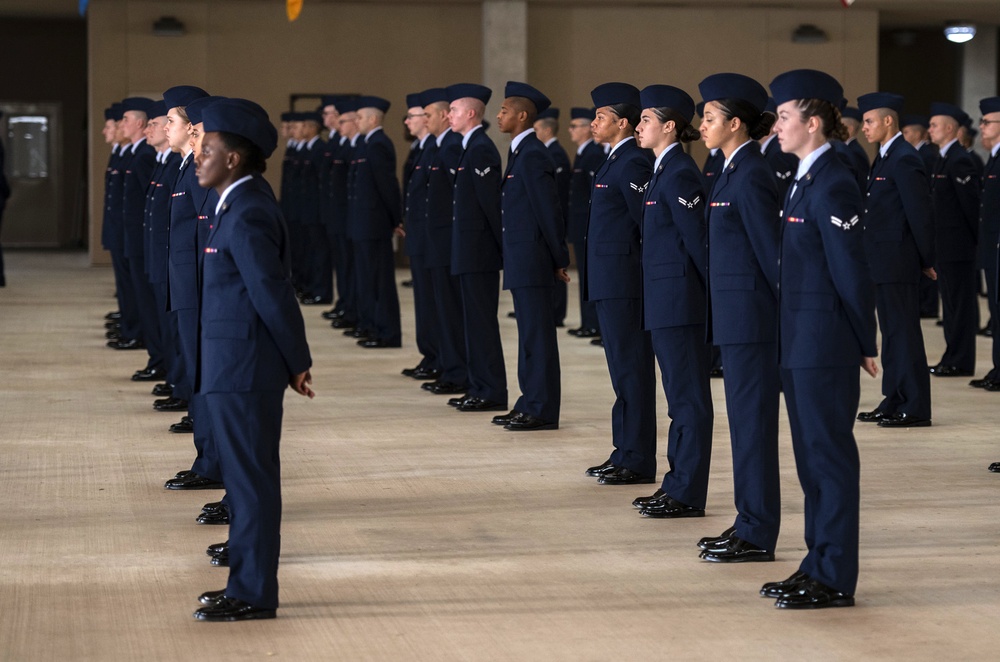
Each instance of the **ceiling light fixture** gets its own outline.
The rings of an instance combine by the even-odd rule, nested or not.
[[[944,29],[944,34],[948,40],[954,43],[965,43],[973,39],[976,34],[976,26],[968,22],[951,22],[946,25]]]

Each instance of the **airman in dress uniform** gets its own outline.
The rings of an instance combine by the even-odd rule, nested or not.
[[[535,134],[548,150],[554,162],[557,191],[563,216],[564,224],[568,222],[568,212],[570,181],[572,173],[572,168],[567,153],[558,140],[560,109],[551,107],[538,114],[534,124]],[[568,290],[565,282],[557,280],[554,291],[554,297],[555,319],[557,327],[563,327],[567,311]]]
[[[1000,321],[1000,307],[998,303],[998,276],[997,247],[1000,242],[1000,164],[997,155],[1000,150],[1000,97],[991,97],[980,100],[982,142],[988,146],[990,156],[984,169],[980,202],[979,249],[981,263],[985,271],[991,324],[992,367],[983,379],[971,381],[972,386],[995,392],[1000,392]]]
[[[567,240],[572,246],[579,275],[585,274],[587,268],[585,236],[593,187],[593,179],[597,171],[603,164],[606,156],[601,145],[593,140],[590,126],[596,114],[593,108],[573,107],[569,127],[571,139],[577,147],[573,163],[569,194],[567,220]],[[595,302],[587,301],[584,292],[584,278],[579,277],[580,327],[567,330],[573,336],[592,339],[600,336],[598,316]]]

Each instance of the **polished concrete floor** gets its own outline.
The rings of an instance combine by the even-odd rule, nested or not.
[[[314,364],[315,401],[287,394],[283,442],[284,516],[279,619],[237,624],[206,624],[191,619],[199,592],[224,587],[226,570],[210,568],[204,547],[227,538],[225,528],[195,525],[200,506],[221,496],[218,491],[167,493],[161,484],[194,457],[190,438],[165,431],[179,416],[152,411],[149,385],[128,380],[145,356],[104,348],[102,315],[114,308],[111,270],[88,267],[83,253],[8,252],[7,286],[0,295],[0,660],[724,660],[998,659],[999,476],[985,469],[1000,458],[1000,394],[971,389],[965,379],[934,379],[934,427],[895,432],[861,424],[856,431],[862,457],[861,575],[855,609],[781,612],[756,594],[761,582],[787,577],[803,555],[802,508],[784,410],[781,425],[784,525],[775,563],[720,566],[698,561],[695,541],[718,533],[732,522],[732,475],[723,390],[715,381],[716,431],[708,514],[704,519],[645,521],[629,506],[632,499],[656,487],[601,487],[581,472],[609,455],[611,390],[602,350],[560,332],[563,379],[562,425],[559,431],[513,434],[489,424],[490,414],[460,414],[398,373],[418,360],[412,337],[412,292],[403,288],[404,348],[365,351],[321,321],[316,306],[304,310]],[[501,316],[509,378],[516,385],[515,321]],[[940,329],[924,322],[930,360],[937,362],[943,343]],[[878,404],[879,382],[864,377],[861,407]],[[979,339],[980,375],[985,372],[989,342]],[[661,440],[666,437],[666,407],[660,395]],[[575,296],[571,296],[569,323],[577,322]]]

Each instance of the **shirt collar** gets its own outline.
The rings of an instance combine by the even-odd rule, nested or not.
[[[996,157],[998,153],[999,150],[1000,152],[1000,141],[998,141],[992,148],[990,154],[991,152],[991,156]]]
[[[365,136],[365,142],[367,143],[374,134],[379,131],[382,130],[382,126],[378,126],[369,131]]]
[[[629,141],[634,141],[634,136],[629,136],[616,144],[612,147],[608,153],[608,159],[616,151],[625,144]]]
[[[586,141],[577,148],[576,153],[578,155],[582,154],[582,153],[587,146],[588,145],[593,142],[593,139],[589,139]]]
[[[419,139],[418,143],[419,149],[423,149],[427,141],[431,136],[430,132],[423,137],[424,138]]]
[[[463,142],[462,140],[463,149],[467,147],[469,141],[474,132],[482,128],[482,124],[481,123],[471,128],[467,133],[463,135]]]
[[[189,149],[184,152],[182,160],[178,168],[179,170],[184,168],[184,167],[188,162],[193,152]]]
[[[551,146],[552,144],[553,143],[557,141],[557,137],[553,137],[548,140],[544,142],[544,144],[547,148]]]
[[[354,135],[354,136],[350,138],[350,143],[353,148],[357,145],[358,138],[362,135],[359,133]]]
[[[450,128],[446,128],[441,134],[435,137],[435,140],[438,147],[440,147],[445,137],[451,130]]]
[[[955,138],[947,143],[947,144],[941,147],[939,151],[941,157],[945,157],[951,146],[955,144],[958,140]]]
[[[134,155],[136,150],[139,146],[140,145],[145,142],[145,138],[144,137],[131,144],[131,151]]]
[[[230,185],[224,190],[217,204],[215,211],[215,215],[218,216],[228,195],[237,187],[253,178],[253,175],[246,175]]]
[[[312,137],[306,144],[306,147],[311,149],[316,142],[320,139],[319,135]]]
[[[879,149],[881,157],[885,158],[887,152],[893,143],[902,136],[902,132],[899,131],[883,145]]]
[[[664,159],[671,150],[679,145],[678,142],[674,142],[664,149],[654,162],[653,171],[655,173]]]
[[[534,134],[534,128],[529,128],[516,136],[512,139],[510,147],[511,151],[512,152],[516,151],[520,144],[523,140],[528,134]]]
[[[772,141],[776,138],[776,133],[771,133],[765,142],[760,146],[760,150],[761,154],[764,154],[767,148]]]
[[[748,140],[735,149],[732,154],[724,161],[723,170],[727,169],[729,165],[738,152],[753,141],[752,140]]]
[[[796,180],[800,180],[809,170],[812,166],[821,156],[832,148],[832,146],[828,141],[812,152],[799,162],[798,170]]]

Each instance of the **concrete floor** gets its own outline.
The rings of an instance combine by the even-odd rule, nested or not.
[[[786,578],[803,555],[802,504],[783,410],[781,428],[784,523],[775,563],[720,566],[698,561],[696,539],[721,532],[732,520],[732,474],[723,391],[715,381],[716,439],[707,518],[672,521],[643,520],[629,505],[634,497],[651,493],[656,486],[601,487],[581,472],[608,457],[612,395],[602,350],[560,332],[563,373],[563,426],[557,431],[516,435],[489,424],[490,414],[459,414],[398,372],[415,364],[411,289],[400,288],[404,318],[403,349],[363,351],[320,320],[318,306],[304,309],[314,363],[315,401],[288,394],[283,438],[284,516],[279,619],[238,624],[202,624],[191,619],[199,592],[224,587],[225,570],[210,568],[204,547],[226,539],[225,527],[196,526],[194,516],[221,492],[166,492],[161,483],[192,461],[191,438],[165,432],[179,416],[152,411],[148,385],[128,381],[145,356],[104,348],[102,315],[115,307],[111,270],[89,267],[82,253],[8,252],[7,286],[0,295],[0,660],[677,660],[745,658],[793,660],[998,659],[997,503],[1000,477],[985,470],[999,455],[1000,394],[969,388],[966,379],[933,379],[935,415],[932,428],[892,431],[860,424],[856,431],[863,460],[861,575],[855,608],[804,613],[779,611],[756,594],[761,582]],[[501,323],[511,383],[516,385],[516,331],[507,295],[501,299]],[[924,321],[929,359],[935,364],[943,348],[941,330]],[[877,405],[880,382],[864,377],[861,407]],[[979,339],[980,376],[985,373],[990,344]],[[661,439],[665,439],[666,407],[660,394]],[[574,282],[568,323],[577,322]]]

